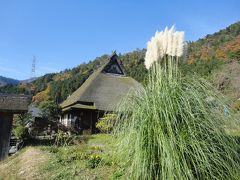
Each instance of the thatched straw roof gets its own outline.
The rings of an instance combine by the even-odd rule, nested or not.
[[[63,111],[72,108],[96,109],[100,110],[109,111],[114,111],[117,106],[121,101],[128,93],[133,92],[142,88],[141,84],[132,78],[126,76],[126,73],[121,63],[117,58],[115,53],[109,60],[106,64],[101,67],[96,71],[84,82],[82,86],[78,89],[69,97],[61,104]],[[76,103],[78,105],[76,108]],[[93,103],[91,104],[88,103]]]
[[[14,113],[20,112],[24,112],[28,110],[28,106],[30,102],[30,97],[28,96],[22,95],[4,94],[0,93],[0,111],[3,112],[7,111],[8,112],[16,112]]]

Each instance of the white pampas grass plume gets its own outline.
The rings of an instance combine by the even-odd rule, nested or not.
[[[147,69],[149,69],[151,65],[154,61],[154,59],[157,59],[159,53],[158,52],[157,43],[155,38],[152,38],[147,44],[147,49],[151,49],[151,51],[147,51],[146,54],[145,59],[148,59],[146,60],[145,61],[145,65]]]
[[[177,53],[177,47],[178,49],[177,45],[178,47],[178,34],[179,36],[178,32],[174,32],[172,36],[173,36],[173,39],[171,47],[172,51],[171,55],[170,53],[169,55],[173,57],[175,57]]]
[[[160,46],[162,45],[162,54],[166,54],[167,53],[168,45],[168,27],[166,27],[164,32],[163,33],[162,37],[157,40],[162,43],[159,44],[161,45]]]
[[[179,57],[183,55],[184,49],[184,32],[182,31],[180,32],[175,30],[174,26],[172,26],[169,30],[167,26],[164,31],[156,32],[155,34],[147,44],[147,51],[145,57],[145,65],[148,70],[154,62],[162,60],[164,56],[168,55],[169,56],[175,57]]]
[[[169,45],[167,49],[167,53],[168,55],[172,55],[173,51],[172,53],[172,47],[170,46],[173,42],[173,34],[175,30],[174,26],[172,26],[168,32],[167,39]]]
[[[178,32],[178,34],[177,39],[178,37],[177,45],[177,49],[176,56],[181,57],[183,55],[184,49],[184,32]]]

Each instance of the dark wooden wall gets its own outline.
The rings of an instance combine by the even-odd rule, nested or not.
[[[96,128],[96,123],[99,117],[102,117],[104,114],[104,112],[100,112],[95,110],[83,109],[73,109],[69,111],[62,114],[62,116],[63,118],[65,114],[71,114],[73,116],[77,116],[78,118],[79,123],[78,125],[79,127],[75,129],[71,129],[74,131],[74,130],[78,130],[79,133],[82,133],[83,130],[89,130],[89,132],[93,134],[98,132],[98,130]],[[69,128],[73,127],[74,125],[72,124]]]
[[[10,140],[11,136],[11,132],[12,126],[13,115],[12,113],[8,113],[0,112],[0,160],[2,160],[8,156]]]

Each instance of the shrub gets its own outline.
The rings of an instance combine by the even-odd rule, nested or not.
[[[17,138],[22,139],[26,139],[27,138],[29,134],[28,133],[28,129],[26,127],[22,126],[18,126],[14,129],[14,133]]]
[[[87,166],[90,168],[96,168],[99,164],[101,161],[101,157],[98,155],[90,155],[88,161],[87,162]]]
[[[39,106],[40,111],[41,109],[41,114],[43,117],[44,118],[45,118],[52,121],[56,121],[58,114],[59,116],[60,111],[61,111],[59,106],[53,101],[44,101],[40,103]]]
[[[111,132],[116,121],[117,115],[115,114],[107,114],[96,123],[96,127],[102,132],[105,133],[107,133]]]
[[[31,115],[29,114],[23,114],[21,115],[20,115],[16,118],[13,129],[14,133],[15,136],[20,139],[25,139],[29,137],[28,128],[26,126],[29,121],[30,123]]]
[[[68,135],[62,131],[60,130],[59,129],[58,133],[55,134],[55,140],[54,145],[57,146],[66,146],[78,144],[80,143],[80,138],[78,136],[74,135]]]

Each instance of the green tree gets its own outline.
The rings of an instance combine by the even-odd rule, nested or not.
[[[52,121],[56,121],[57,117],[60,113],[61,110],[59,106],[53,101],[44,101],[39,104],[40,111],[41,109],[41,113],[43,117],[44,118],[45,118]]]
[[[13,127],[14,134],[17,138],[21,139],[25,139],[29,137],[28,128],[25,126],[30,122],[31,118],[31,115],[27,113],[26,114],[22,114],[17,117],[15,121],[14,128]]]

